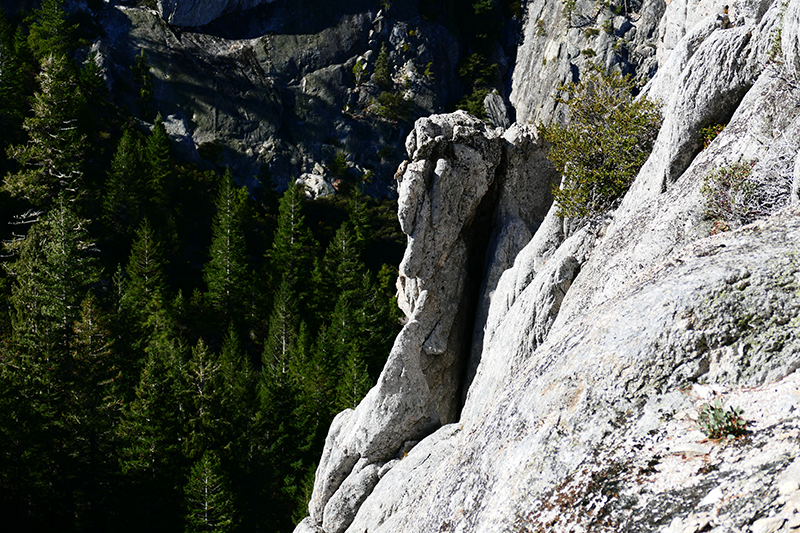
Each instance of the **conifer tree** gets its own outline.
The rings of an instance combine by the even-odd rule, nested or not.
[[[121,441],[120,466],[130,491],[127,497],[125,524],[133,530],[175,531],[182,521],[179,510],[182,498],[181,490],[186,474],[186,462],[184,458],[185,416],[189,401],[182,347],[166,327],[158,328],[147,349],[147,357],[133,401],[124,409],[118,428],[118,437]]]
[[[73,325],[79,316],[80,305],[86,287],[95,281],[97,273],[90,250],[85,224],[74,214],[62,194],[51,212],[46,214],[42,220],[34,225],[25,239],[16,245],[19,249],[19,257],[10,267],[15,283],[12,289],[11,303],[14,309],[12,316],[13,337],[16,344],[26,351],[45,357],[68,354]]]
[[[320,324],[328,322],[341,293],[346,293],[350,295],[359,288],[367,269],[360,260],[361,248],[352,230],[350,223],[346,221],[340,226],[321,260],[317,262],[313,276],[314,282],[314,295],[313,304],[314,319]]]
[[[273,311],[270,317],[268,333],[264,353],[264,364],[267,372],[271,375],[272,379],[281,381],[289,379],[291,360],[297,338],[300,321],[297,299],[288,282],[284,279],[274,297]]]
[[[7,147],[18,140],[26,105],[22,61],[17,52],[14,37],[14,32],[3,11],[0,9],[0,175],[6,175]]]
[[[226,533],[233,530],[234,522],[234,508],[232,498],[223,474],[219,457],[213,451],[207,451],[194,463],[189,476],[189,480],[184,489],[187,511],[185,533]]]
[[[336,410],[354,409],[367,393],[372,385],[368,372],[367,366],[362,353],[356,345],[352,342],[351,348],[345,355],[341,365],[341,379],[337,382],[336,399]]]
[[[371,231],[368,208],[369,208],[368,199],[360,189],[356,186],[351,193],[348,204],[349,222],[352,228],[355,243],[358,248],[359,254],[363,253],[363,249],[370,236]]]
[[[164,207],[167,202],[169,189],[172,185],[173,174],[170,156],[170,141],[160,113],[156,118],[153,129],[145,144],[146,185],[151,205],[155,207]]]
[[[119,389],[121,384],[119,362],[113,349],[111,334],[105,324],[97,301],[90,292],[82,304],[80,317],[74,326],[74,339],[72,349],[72,374],[71,378],[67,428],[72,443],[69,455],[75,458],[75,469],[76,515],[79,529],[92,531],[98,529],[105,518],[109,516],[111,481],[116,470],[114,428],[118,419],[122,396]]]
[[[164,260],[161,245],[155,234],[148,219],[144,219],[137,232],[126,270],[130,279],[122,296],[121,306],[133,310],[137,309],[141,312],[147,312],[148,307],[155,301],[163,303],[165,298],[166,282],[164,271]]]
[[[82,161],[87,148],[86,137],[78,130],[78,119],[86,102],[65,56],[48,56],[42,64],[42,70],[38,78],[42,89],[33,96],[33,115],[25,119],[23,125],[29,136],[29,142],[11,147],[9,153],[21,168],[17,173],[8,176],[3,187],[14,196],[26,199],[38,207],[48,209],[63,191],[72,201],[84,194]]]
[[[137,375],[140,363],[144,356],[145,349],[159,330],[171,333],[171,313],[167,302],[163,252],[160,243],[155,234],[148,219],[144,219],[137,232],[125,272],[127,276],[116,276],[115,281],[119,291],[118,317],[116,333],[119,343],[126,352],[126,360],[125,379]]]
[[[30,26],[28,40],[31,49],[38,60],[43,62],[49,57],[66,57],[75,49],[75,41],[73,36],[75,27],[67,23],[67,18],[63,6],[63,0],[42,0],[40,9],[36,11],[36,21]]]
[[[247,531],[256,530],[269,521],[264,515],[266,510],[264,502],[268,499],[265,494],[266,475],[261,452],[264,448],[264,439],[268,437],[262,433],[256,419],[258,411],[256,387],[257,379],[252,363],[242,350],[235,328],[231,325],[223,342],[219,360],[219,373],[218,386],[221,392],[221,412],[226,421],[225,431],[219,435],[219,457],[230,484],[240,529]]]
[[[279,206],[278,224],[274,237],[273,244],[267,255],[270,273],[269,279],[273,288],[277,289],[284,280],[296,295],[301,311],[305,309],[308,298],[307,292],[312,273],[315,251],[317,244],[305,222],[305,217],[303,213],[303,194],[301,188],[295,183],[291,183],[281,198]]]
[[[246,189],[236,189],[230,170],[223,175],[216,203],[217,210],[212,229],[212,242],[209,253],[210,259],[204,268],[203,276],[208,288],[208,297],[212,307],[224,323],[232,320],[237,324],[242,324],[247,298],[250,294],[250,275],[248,271],[245,240],[242,225],[243,210],[247,195]]]
[[[247,442],[249,435],[249,430],[255,411],[256,392],[255,387],[255,376],[252,363],[247,359],[242,351],[239,340],[234,327],[230,325],[223,343],[219,359],[219,374],[218,385],[220,389],[222,410],[229,425],[228,433],[224,435],[221,441],[223,448],[231,450],[234,459],[246,462],[250,452]]]
[[[21,455],[19,460],[28,461],[17,473],[28,480],[22,482],[21,490],[35,503],[30,504],[40,513],[49,512],[43,519],[69,522],[81,516],[79,494],[84,475],[80,461],[82,445],[80,436],[95,429],[81,414],[73,399],[84,392],[76,377],[76,363],[72,354],[77,342],[74,325],[81,315],[80,306],[87,288],[97,277],[82,221],[73,214],[62,194],[54,208],[30,229],[26,238],[17,244],[18,259],[9,266],[14,279],[11,295],[13,360],[16,412],[22,439],[13,439],[10,445]]]
[[[139,225],[142,216],[141,209],[141,196],[144,186],[142,182],[143,164],[143,152],[142,147],[135,133],[130,129],[126,129],[123,133],[111,163],[106,184],[106,190],[103,203],[103,220],[107,226],[120,235],[127,235],[131,228]]]
[[[145,52],[142,48],[141,53],[136,56],[134,64],[131,69],[137,90],[136,101],[141,118],[149,122],[155,115],[153,103],[154,87],[153,79]]]
[[[187,367],[187,377],[191,402],[188,408],[186,429],[188,433],[185,443],[185,456],[196,461],[206,450],[215,450],[220,447],[220,442],[227,431],[228,422],[226,417],[227,413],[223,412],[223,405],[221,382],[221,366],[216,355],[210,351],[201,338],[193,349]]]

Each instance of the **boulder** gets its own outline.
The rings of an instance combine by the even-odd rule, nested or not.
[[[345,532],[494,531],[766,531],[795,528],[800,490],[790,475],[800,460],[798,401],[800,386],[800,248],[800,212],[797,207],[800,107],[792,54],[797,35],[789,31],[790,44],[776,41],[777,29],[793,19],[799,1],[746,1],[734,6],[735,28],[713,29],[713,16],[720,6],[674,0],[668,11],[663,3],[638,24],[634,17],[613,18],[611,29],[635,40],[651,38],[658,74],[643,92],[663,102],[665,120],[654,150],[617,210],[590,226],[562,220],[542,193],[555,183],[534,129],[512,126],[503,135],[461,115],[419,120],[406,143],[409,159],[399,170],[399,220],[410,241],[398,282],[400,304],[408,318],[378,385],[357,408],[336,418],[317,477],[312,508],[313,527],[339,531],[346,522],[325,522],[325,502],[335,500],[338,487],[370,486],[356,479],[365,464],[380,466],[377,484],[371,490],[361,502]],[[542,41],[522,54],[515,74],[526,87],[511,100],[528,104],[561,73],[580,67],[581,30],[548,17],[562,9],[559,3],[530,2],[525,37]],[[715,173],[738,162],[751,163],[752,221],[719,234],[707,214],[706,181]],[[460,319],[449,317],[473,307],[471,353],[463,405],[456,417],[444,415],[452,387],[425,364],[447,355],[459,341]],[[726,407],[743,407],[748,433],[733,442],[710,438],[699,430],[698,417],[706,404],[719,398]],[[701,147],[699,128],[715,122],[728,123],[708,147]],[[481,258],[479,270],[462,270],[466,257]],[[532,111],[527,115],[557,119],[557,109]],[[491,152],[498,142],[499,164],[485,166]],[[559,64],[542,67],[541,54],[558,58]],[[476,168],[491,169],[495,177],[479,180]],[[458,184],[458,175],[479,186]],[[777,49],[785,61],[769,60]],[[455,207],[477,205],[475,212]],[[543,36],[535,28],[544,19]]]
[[[484,100],[484,107],[488,121],[496,127],[500,127],[504,129],[509,128],[511,124],[509,117],[508,109],[502,96],[495,90],[488,94],[487,95]]]

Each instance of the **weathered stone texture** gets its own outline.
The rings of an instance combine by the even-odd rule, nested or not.
[[[400,194],[400,222],[410,241],[399,282],[400,302],[417,333],[404,329],[378,386],[352,415],[341,415],[331,433],[339,444],[325,450],[331,457],[353,448],[340,434],[365,434],[384,423],[377,415],[381,388],[407,389],[417,414],[393,427],[416,420],[429,424],[413,438],[396,434],[380,460],[379,480],[359,507],[347,532],[484,531],[729,531],[789,531],[799,519],[800,486],[783,474],[794,469],[800,455],[800,211],[796,210],[800,167],[800,88],[797,63],[799,2],[750,1],[732,5],[733,29],[714,26],[721,4],[675,0],[668,5],[651,2],[648,19],[614,18],[610,27],[636,39],[651,39],[655,50],[636,65],[658,67],[656,76],[642,92],[662,102],[665,120],[654,150],[621,205],[602,222],[584,226],[558,218],[546,191],[555,180],[533,128],[514,125],[503,135],[458,117],[420,121],[406,144],[410,160],[401,167]],[[441,417],[443,397],[433,400],[437,381],[420,361],[457,341],[451,334],[466,300],[445,298],[463,289],[456,266],[470,256],[464,235],[472,216],[462,206],[478,206],[475,217],[491,221],[475,311],[464,404],[457,418]],[[531,2],[515,83],[522,116],[558,119],[558,110],[542,105],[544,88],[581,63],[575,52],[584,38],[560,22],[560,4]],[[740,161],[752,162],[752,224],[732,219],[730,231],[717,234],[706,214],[705,182],[714,172]],[[696,428],[701,405],[718,397],[744,410],[751,434],[733,444],[710,441]],[[339,461],[341,468],[317,472],[326,501],[363,456]],[[704,150],[700,128],[718,122],[728,125]],[[445,425],[416,444],[405,457],[387,455],[439,426]],[[491,169],[495,176],[484,186],[476,169]],[[484,165],[486,152],[499,151],[497,166]],[[333,531],[321,515],[312,510],[317,525]],[[439,311],[432,330],[425,308]],[[544,53],[552,54],[558,65],[541,65]],[[537,20],[544,19],[544,36],[537,29]]]
[[[271,3],[276,0],[158,0],[157,6],[160,15],[169,23],[176,26],[192,27],[205,25],[225,14],[250,9],[266,3]]]

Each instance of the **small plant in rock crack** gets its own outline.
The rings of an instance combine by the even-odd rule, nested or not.
[[[698,423],[699,429],[705,433],[709,439],[732,439],[747,433],[746,428],[747,422],[742,417],[743,411],[739,408],[731,408],[727,410],[724,407],[721,399],[716,399],[715,402],[704,404],[701,409],[698,418]]]
[[[700,134],[703,140],[704,149],[708,147],[711,143],[723,130],[725,128],[725,124],[712,124],[700,129]]]
[[[760,214],[756,199],[756,184],[751,178],[752,170],[756,162],[746,160],[737,162],[727,166],[718,168],[709,174],[701,188],[701,192],[705,198],[705,215],[707,219],[714,221],[716,232],[726,230],[752,221]]]

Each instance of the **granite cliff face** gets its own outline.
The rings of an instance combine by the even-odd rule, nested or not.
[[[203,0],[158,0],[157,4],[159,13],[166,22],[178,26],[185,26],[189,27],[205,25],[226,14],[248,10],[263,4],[274,2],[276,0],[219,0],[215,1]]]
[[[582,73],[590,56],[648,80],[642,92],[661,103],[665,119],[652,153],[619,208],[602,223],[579,227],[557,217],[547,191],[556,178],[533,127],[518,123],[506,130],[489,128],[458,113],[419,120],[406,143],[407,159],[398,170],[399,216],[409,243],[398,282],[401,306],[408,317],[378,384],[356,409],[340,414],[332,426],[318,470],[309,514],[296,532],[501,531],[754,531],[796,531],[800,526],[800,160],[800,0],[731,3],[732,27],[723,29],[717,21],[722,2],[631,3],[633,12],[615,17],[578,2],[570,18],[559,3],[531,2],[511,95],[520,121],[559,120],[563,111],[546,101],[558,84]],[[711,172],[741,161],[752,163],[752,193],[760,205],[754,222],[719,233],[706,215],[703,187]],[[713,398],[743,409],[749,433],[733,443],[709,440],[697,428],[698,409]],[[724,122],[725,129],[704,149],[700,128]],[[594,55],[583,53],[592,38]]]
[[[160,0],[155,11],[131,0],[114,0],[93,8],[78,0],[66,3],[70,11],[80,11],[92,18],[100,34],[91,47],[100,54],[113,98],[150,121],[137,98],[137,85],[131,73],[137,55],[144,52],[154,85],[152,106],[181,127],[187,157],[221,168],[230,166],[237,176],[269,176],[280,186],[293,177],[302,179],[319,194],[333,193],[333,183],[343,175],[332,170],[332,161],[344,154],[347,178],[362,181],[370,195],[393,194],[393,175],[403,156],[401,146],[416,117],[438,113],[463,95],[465,88],[456,71],[465,51],[457,36],[442,21],[421,17],[416,1],[398,0],[387,10],[374,0],[354,0],[344,3],[309,0],[283,2],[260,0],[225,0],[206,2],[190,0]],[[387,80],[374,77],[383,49],[386,54]],[[378,100],[384,92],[396,97],[398,109],[386,108]],[[499,118],[505,112],[503,98],[492,107]]]

